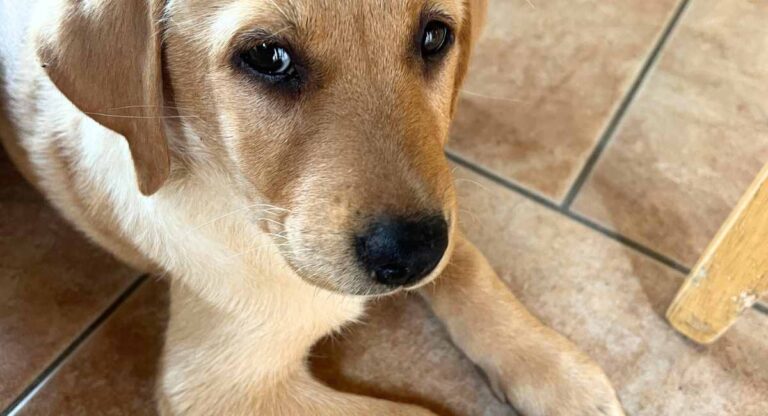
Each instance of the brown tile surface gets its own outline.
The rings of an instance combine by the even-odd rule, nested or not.
[[[451,148],[463,156],[552,199],[560,200],[580,170],[615,109],[623,98],[678,4],[678,0],[573,1],[569,0],[491,0],[487,31],[479,43],[454,127]]]
[[[458,174],[465,228],[472,239],[484,250],[507,283],[536,314],[583,347],[604,366],[616,385],[631,416],[715,416],[768,414],[768,404],[763,397],[768,388],[768,318],[750,312],[719,342],[711,348],[696,347],[677,335],[660,316],[680,283],[681,276],[607,238],[461,169]],[[473,367],[449,343],[442,329],[417,297],[383,299],[371,307],[367,323],[350,327],[333,341],[328,340],[313,351],[316,374],[337,388],[425,404],[448,415],[490,415],[513,414],[494,400]],[[22,414],[152,414],[151,398],[165,312],[165,285],[153,281],[144,284],[77,352],[26,407]]]
[[[0,411],[12,402],[25,387],[99,315],[126,286],[135,274],[89,243],[61,219],[46,203],[40,195],[24,182],[0,148]]]
[[[485,181],[477,176],[460,171],[460,198],[464,203],[463,219],[468,235],[486,254],[499,273],[536,315],[571,338],[602,365],[616,385],[629,414],[635,416],[693,416],[768,415],[768,401],[764,398],[768,387],[768,317],[750,311],[716,344],[708,348],[696,346],[676,334],[662,316],[682,280],[681,275],[577,223]]]
[[[163,339],[162,335],[167,319],[168,296],[166,283],[155,279],[148,279],[117,310],[62,366],[58,371],[21,410],[20,415],[155,415],[154,388]]]
[[[631,238],[689,266],[693,264],[763,164],[768,162],[768,30],[768,8],[763,2],[698,0],[692,3],[672,37],[655,70],[627,114],[615,137],[576,202],[575,209]]]

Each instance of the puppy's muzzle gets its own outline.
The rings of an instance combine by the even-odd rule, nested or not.
[[[358,258],[363,267],[376,282],[391,287],[410,286],[421,280],[432,272],[442,259],[448,245],[448,226],[443,216],[431,216],[417,220],[387,217],[379,219],[370,225],[367,230],[356,237],[356,250]]]

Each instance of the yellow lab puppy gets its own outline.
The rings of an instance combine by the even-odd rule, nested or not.
[[[430,412],[411,406],[334,391],[313,379],[304,365],[308,350],[318,339],[360,316],[367,297],[418,289],[445,324],[456,344],[487,373],[497,393],[525,415],[623,415],[615,394],[603,372],[574,346],[531,316],[500,281],[481,254],[456,229],[456,207],[451,172],[443,151],[470,52],[485,10],[483,0],[1,0],[0,65],[4,102],[0,130],[6,149],[22,171],[74,225],[119,258],[137,268],[167,275],[172,280],[171,311],[157,401],[163,414],[215,415],[424,415]]]

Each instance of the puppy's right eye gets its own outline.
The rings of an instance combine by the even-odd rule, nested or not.
[[[452,33],[449,27],[443,22],[436,20],[432,20],[425,25],[421,40],[421,54],[426,59],[433,59],[440,56],[450,45],[452,41]]]
[[[295,74],[295,69],[294,64],[290,55],[286,49],[278,45],[264,42],[255,47],[243,52],[240,56],[242,62],[250,68],[258,73],[269,77],[282,78],[289,78]]]

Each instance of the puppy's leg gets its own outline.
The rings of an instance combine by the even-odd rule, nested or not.
[[[216,415],[295,416],[436,416],[431,411],[415,406],[335,391],[321,384],[305,371],[301,371],[294,374],[285,374],[280,380],[264,381],[254,381],[247,390],[243,389],[223,390],[213,386],[209,389],[203,387],[185,392],[189,397],[169,396],[161,391],[158,398],[160,416],[181,415]],[[209,383],[218,383],[222,380],[210,380]],[[202,374],[197,376],[204,379],[206,375]],[[231,383],[225,384],[231,387]]]
[[[459,233],[452,261],[443,274],[432,284],[421,289],[422,295],[428,300],[437,316],[444,322],[454,342],[485,371],[496,394],[505,399],[526,416],[559,416],[624,415],[621,406],[609,381],[600,368],[566,339],[541,323],[526,310],[497,276],[481,253]]]
[[[429,416],[434,414],[418,407],[335,391],[315,380],[306,368],[305,360],[311,345],[335,325],[326,310],[317,309],[313,317],[304,312],[313,309],[314,304],[300,313],[272,308],[268,304],[263,307],[224,311],[201,299],[179,284],[173,284],[171,291],[171,311],[163,357],[163,370],[158,386],[157,398],[160,415],[184,415],[335,416],[339,415],[360,416],[376,415]],[[337,316],[355,316],[355,307],[343,310]],[[324,307],[323,296],[315,296],[319,307]],[[300,306],[294,305],[297,310],[313,301],[309,300]]]

